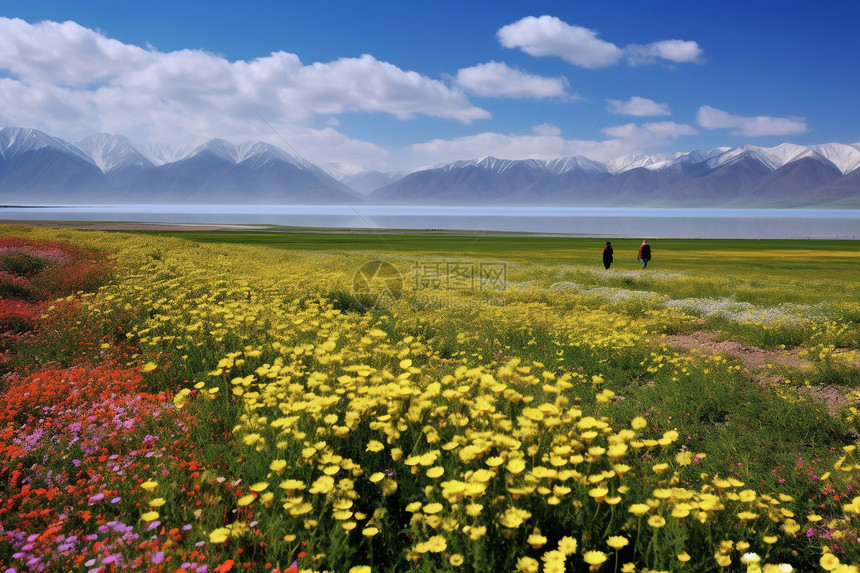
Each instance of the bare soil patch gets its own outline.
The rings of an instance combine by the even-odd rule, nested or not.
[[[664,339],[667,345],[689,350],[696,349],[704,353],[713,354],[725,353],[743,362],[747,374],[760,385],[768,386],[785,381],[781,376],[770,371],[769,366],[778,366],[796,368],[811,366],[810,362],[799,356],[800,349],[769,350],[728,340],[719,340],[716,333],[702,331],[689,334],[670,335]],[[798,391],[809,396],[826,405],[830,415],[835,416],[840,408],[848,403],[844,394],[836,387],[829,385],[820,385],[812,387],[801,386]]]

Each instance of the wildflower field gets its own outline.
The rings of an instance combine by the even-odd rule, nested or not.
[[[599,261],[603,240],[526,237],[253,233],[190,233],[180,236],[0,226],[0,571],[336,572],[451,571],[467,572],[858,571],[860,560],[860,454],[856,451],[860,380],[860,245],[851,242],[753,241],[653,241],[655,260],[645,271],[634,260],[637,241],[616,241],[616,264],[606,272]],[[761,352],[770,362],[752,366],[743,353]]]

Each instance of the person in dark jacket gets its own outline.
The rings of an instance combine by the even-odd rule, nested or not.
[[[602,251],[603,261],[604,267],[608,270],[613,262],[613,249],[611,245],[611,242],[607,241],[605,246]]]
[[[645,269],[648,263],[651,259],[651,248],[647,241],[643,240],[638,253],[638,259],[640,263],[642,268]]]

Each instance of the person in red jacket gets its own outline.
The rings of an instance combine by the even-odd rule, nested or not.
[[[651,248],[647,241],[643,240],[638,252],[638,259],[643,269],[645,269],[648,263],[651,259]]]
[[[613,262],[613,249],[611,245],[611,242],[607,241],[605,246],[602,251],[603,262],[606,270],[608,270]]]

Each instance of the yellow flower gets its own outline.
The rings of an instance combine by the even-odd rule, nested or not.
[[[541,535],[539,531],[535,531],[528,537],[527,542],[533,549],[537,549],[541,547],[546,544],[547,540],[545,536]]]
[[[772,535],[770,536],[764,536],[762,539],[763,542],[767,544],[774,544],[778,541],[778,537],[776,535]]]
[[[652,468],[652,471],[658,474],[662,474],[663,473],[669,469],[669,464],[664,462],[664,463],[655,464]]]
[[[564,536],[559,542],[558,550],[566,555],[570,555],[576,553],[577,549],[577,540],[569,536]]]
[[[269,485],[269,483],[265,482],[257,482],[249,487],[250,490],[258,493],[265,490]]]
[[[141,371],[145,373],[147,372],[151,372],[157,368],[156,364],[152,362],[148,362],[142,366]]]
[[[255,498],[253,494],[248,494],[238,499],[237,504],[238,506],[243,507],[249,505],[253,502]]]
[[[645,418],[640,416],[633,419],[631,423],[631,427],[635,430],[638,430],[647,427],[647,421]]]
[[[229,539],[230,535],[230,531],[226,528],[217,528],[210,533],[209,538],[210,543],[216,544],[225,543]]]
[[[279,487],[289,492],[296,490],[302,490],[306,488],[305,484],[299,480],[292,479],[288,479],[280,483]]]
[[[834,571],[840,564],[840,560],[833,554],[828,553],[821,556],[819,563],[822,568],[828,571]]]
[[[516,567],[517,570],[524,573],[537,573],[541,564],[536,560],[530,557],[522,557],[518,559]]]
[[[628,545],[630,540],[622,536],[612,536],[607,539],[607,543],[612,549],[618,550]]]
[[[436,535],[427,540],[425,545],[428,551],[434,553],[440,553],[444,551],[447,547],[447,541],[442,535]]]
[[[443,505],[440,503],[429,503],[423,507],[424,514],[435,514],[441,512],[443,509]]]
[[[140,484],[141,488],[147,491],[151,491],[157,487],[158,486],[158,482],[152,480],[148,480]]]
[[[676,555],[676,558],[682,563],[686,563],[691,560],[691,556],[685,551]]]
[[[362,565],[358,566],[354,566],[349,569],[349,573],[372,573],[372,569],[370,566],[366,565]]]
[[[158,497],[151,500],[148,504],[151,507],[160,507],[164,505],[166,501],[162,498]]]
[[[648,519],[648,523],[651,527],[656,528],[661,528],[666,524],[666,520],[661,516],[657,515],[653,515]]]
[[[282,460],[278,459],[279,460],[273,460],[270,464],[269,468],[273,471],[280,473],[284,470],[287,464],[286,460]]]
[[[516,458],[509,461],[506,467],[509,472],[515,475],[522,473],[525,469],[526,465],[525,461],[521,458]]]
[[[371,440],[366,447],[366,451],[375,453],[383,450],[385,446],[379,441],[375,440]]]
[[[642,503],[638,503],[636,504],[632,504],[628,509],[629,512],[638,517],[640,517],[650,511],[650,507],[646,504]]]
[[[504,527],[513,529],[518,527],[525,521],[530,518],[532,514],[526,510],[515,508],[508,508],[500,518],[499,521]]]
[[[444,474],[444,468],[440,466],[435,466],[430,468],[426,471],[426,475],[431,478],[438,478]]]
[[[592,571],[597,571],[600,567],[607,559],[607,555],[602,552],[594,550],[584,552],[583,559],[586,563],[590,565],[589,570]]]
[[[159,513],[156,511],[150,511],[141,515],[141,520],[149,522],[154,521],[159,518]]]
[[[449,562],[452,566],[457,567],[461,566],[465,562],[464,556],[458,553],[454,553],[449,558]]]
[[[371,538],[374,536],[378,533],[379,533],[379,529],[371,526],[372,527],[363,528],[362,533],[365,537]]]

